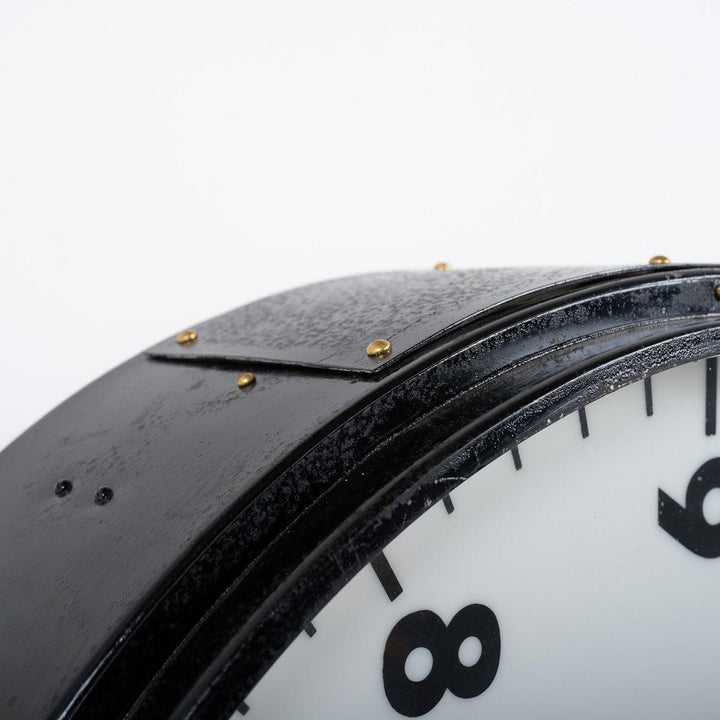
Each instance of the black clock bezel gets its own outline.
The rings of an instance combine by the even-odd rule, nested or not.
[[[235,519],[205,561],[224,564],[235,533],[267,522],[268,508],[289,494],[297,495],[308,477],[334,475],[333,482],[274,534],[245,570],[233,579],[153,683],[147,687],[129,717],[143,717],[158,710],[172,717],[209,720],[231,714],[259,678],[331,597],[405,527],[469,476],[550,423],[623,386],[673,366],[715,355],[720,348],[715,278],[692,273],[684,277],[656,277],[649,283],[614,280],[589,292],[573,293],[492,325],[466,329],[426,354],[420,367],[336,429],[293,466]]]
[[[333,595],[407,525],[473,473],[552,422],[625,385],[671,367],[720,354],[720,266],[656,266],[572,277],[571,272],[547,272],[555,281],[545,289],[529,270],[485,272],[474,279],[476,286],[495,276],[494,295],[508,281],[508,300],[486,310],[454,308],[453,284],[433,280],[422,305],[428,309],[436,298],[448,327],[438,333],[437,316],[426,328],[413,314],[413,294],[406,298],[402,352],[371,371],[355,371],[365,360],[343,350],[324,367],[315,351],[299,364],[295,355],[279,348],[271,362],[161,349],[132,359],[65,402],[0,454],[0,520],[5,562],[0,564],[0,582],[12,589],[6,623],[0,616],[0,662],[10,669],[0,677],[0,705],[20,716],[71,718],[213,718],[229,716],[275,659]],[[336,308],[355,318],[351,327],[364,327],[362,308]],[[252,371],[256,383],[238,389],[237,373]],[[24,666],[11,649],[20,647],[33,664]],[[423,288],[423,278],[415,275],[408,288]],[[373,284],[366,277],[358,284],[365,293]],[[317,321],[305,339],[317,337]],[[35,573],[26,583],[28,562]],[[525,285],[536,290],[515,295]]]

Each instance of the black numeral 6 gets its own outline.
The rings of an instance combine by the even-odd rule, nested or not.
[[[660,527],[693,553],[705,558],[720,558],[720,525],[709,524],[703,515],[703,505],[705,498],[710,491],[720,487],[720,458],[713,458],[702,465],[693,475],[687,486],[685,508],[675,501],[660,488],[658,492],[658,519]]]

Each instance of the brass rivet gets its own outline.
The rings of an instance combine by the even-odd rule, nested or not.
[[[255,383],[256,379],[253,373],[249,372],[243,372],[237,379],[237,384],[239,388],[246,388],[250,386]]]
[[[447,271],[451,269],[449,263],[443,262],[439,262],[434,266],[434,270],[439,271]]]
[[[196,341],[198,336],[197,331],[190,329],[181,332],[177,335],[176,340],[178,344],[183,345],[190,345]]]
[[[652,265],[670,264],[671,260],[667,257],[662,255],[656,255],[649,260],[649,264]]]
[[[720,284],[719,284],[715,286],[714,291],[714,292],[716,299],[720,300]]]
[[[382,358],[390,353],[392,348],[390,341],[383,339],[377,339],[369,344],[366,349],[367,355],[372,358]]]

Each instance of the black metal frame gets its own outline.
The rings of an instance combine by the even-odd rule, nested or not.
[[[313,493],[301,511],[294,510],[253,551],[253,563],[230,582],[223,595],[184,638],[183,646],[134,707],[133,718],[154,714],[211,719],[229,715],[272,662],[332,596],[405,527],[472,473],[555,419],[646,374],[717,352],[720,347],[720,322],[713,278],[685,276],[639,284],[635,278],[612,281],[547,304],[464,331],[436,348],[435,356],[424,357],[424,366],[338,428],[268,488],[266,494],[244,510],[209,553],[213,564],[226,562],[247,526],[268,524],[268,507],[278,508],[284,494],[300,495],[307,478],[327,478],[330,482],[313,482]]]
[[[407,525],[471,474],[553,421],[618,388],[654,372],[720,353],[720,303],[714,294],[720,273],[717,267],[648,268],[584,283],[503,309],[452,329],[372,379],[345,375],[339,385],[333,375],[307,369],[290,372],[256,363],[250,368],[263,379],[276,374],[286,383],[301,383],[310,377],[332,390],[321,402],[332,404],[338,394],[345,398],[342,408],[254,483],[226,501],[220,518],[206,523],[190,552],[175,554],[174,565],[131,613],[120,634],[110,635],[90,666],[78,671],[56,713],[71,718],[167,717],[208,719],[229,716],[269,666],[333,595]],[[183,362],[146,360],[158,371],[187,370]],[[191,377],[210,371],[208,363],[194,363]],[[170,490],[183,478],[160,478]],[[233,366],[220,365],[214,370],[222,373]]]

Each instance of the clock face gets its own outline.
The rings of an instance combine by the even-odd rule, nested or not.
[[[336,595],[259,681],[236,714],[261,719],[294,718],[503,718],[714,717],[717,712],[717,669],[720,663],[720,441],[716,435],[716,358],[680,366],[613,392],[544,429],[476,473],[410,525]]]

